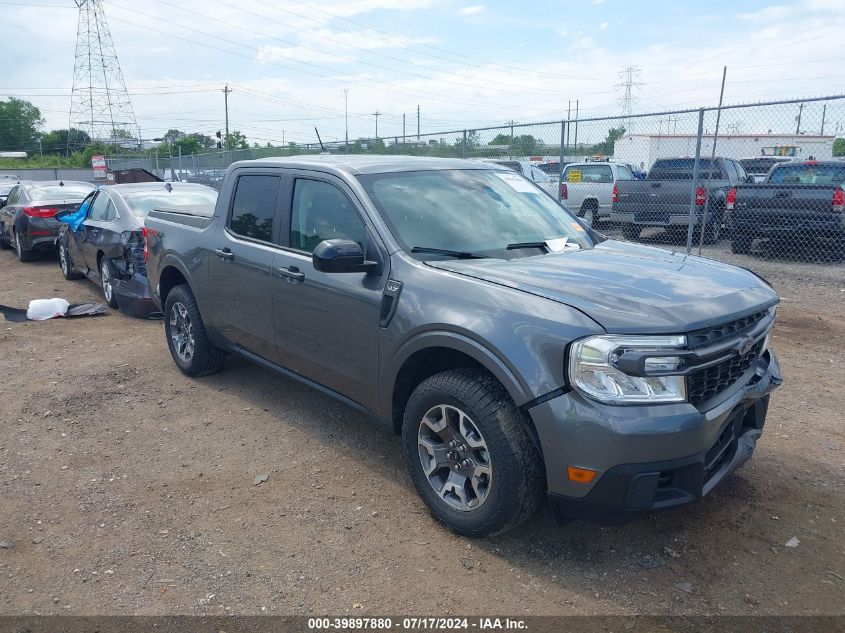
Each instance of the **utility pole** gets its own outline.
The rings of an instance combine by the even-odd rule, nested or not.
[[[820,135],[824,135],[825,122],[826,114],[826,104],[823,104],[823,109],[821,122],[821,126]]]
[[[229,150],[230,146],[229,127],[228,100],[228,94],[233,91],[228,88],[228,84],[223,88],[225,107],[225,149]]]
[[[803,108],[804,104],[802,103],[800,104],[799,105],[799,112],[797,117],[797,121],[796,134],[800,134],[801,121]]]
[[[420,137],[420,107],[418,104],[417,109],[417,140],[419,143]]]
[[[402,132],[403,142],[405,141],[406,129],[406,117],[405,113],[403,113],[402,118]]]
[[[573,143],[575,155],[578,156],[578,130],[579,108],[579,100],[576,100],[575,118],[574,141]]]
[[[348,153],[348,89],[344,87],[343,91],[345,103],[345,153]]]
[[[378,132],[378,117],[382,115],[384,113],[382,113],[377,110],[372,114],[375,118],[375,139],[379,139]]]

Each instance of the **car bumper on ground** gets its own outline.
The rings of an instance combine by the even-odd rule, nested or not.
[[[159,306],[154,298],[146,276],[137,273],[126,279],[118,279],[113,282],[113,290],[120,312],[132,316],[142,318],[160,318],[162,314]]]
[[[549,499],[558,520],[577,518],[607,524],[623,523],[643,513],[682,505],[701,498],[750,457],[765,422],[769,395],[782,381],[775,354],[767,350],[742,379],[720,396],[720,402],[703,411],[689,404],[614,406],[597,403],[573,391],[531,408],[529,412],[538,434],[545,459]],[[572,482],[566,473],[569,466],[594,470],[597,474],[591,483]]]

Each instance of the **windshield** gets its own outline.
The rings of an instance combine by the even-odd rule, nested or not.
[[[183,209],[201,213],[205,211],[209,216],[213,211],[218,195],[217,190],[201,188],[182,189],[175,187],[169,192],[164,187],[160,189],[122,193],[122,196],[133,214],[144,218],[152,209]]]
[[[63,185],[52,185],[38,186],[34,187],[28,192],[31,199],[36,201],[43,200],[75,199],[82,200],[94,189],[93,185],[69,184]]]
[[[817,164],[819,165],[798,163],[780,165],[773,169],[767,181],[771,183],[794,184],[812,184],[841,185],[845,184],[845,165]]]
[[[548,195],[524,178],[511,172],[487,170],[450,170],[388,173],[360,176],[359,179],[404,249],[410,252],[414,247],[439,249],[502,258],[536,255],[545,251],[542,247],[513,248],[513,245],[565,239],[570,248],[588,248],[593,242],[580,223]],[[438,258],[437,254],[424,254],[421,259]]]

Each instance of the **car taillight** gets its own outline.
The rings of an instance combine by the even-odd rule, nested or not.
[[[726,210],[734,210],[737,196],[737,192],[736,188],[731,188],[726,195]]]
[[[617,203],[618,199],[618,187],[617,183],[614,182],[614,184],[612,190],[612,203]]]
[[[564,200],[568,199],[568,193],[567,184],[565,183],[561,183],[559,192],[561,201],[562,200]]]
[[[833,196],[833,212],[845,212],[845,190],[841,189],[835,189]]]
[[[149,254],[148,245],[148,238],[152,236],[157,235],[155,229],[151,229],[145,226],[141,228],[141,233],[143,240],[144,244],[143,249],[143,259],[145,263],[148,261]]]
[[[695,195],[695,206],[702,206],[706,203],[707,197],[707,190],[703,187],[700,186],[696,188]]]
[[[45,218],[54,217],[58,213],[59,209],[50,207],[25,207],[21,210],[26,216],[36,218]]]

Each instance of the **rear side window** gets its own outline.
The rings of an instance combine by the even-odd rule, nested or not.
[[[813,184],[836,185],[845,185],[845,165],[805,164],[798,163],[781,165],[774,168],[769,176],[768,181],[772,183],[791,184]]]
[[[676,159],[660,159],[655,162],[648,175],[648,180],[692,180],[694,171],[695,159],[691,158],[678,158]],[[706,179],[711,176],[714,179],[721,179],[724,177],[719,167],[718,160],[713,162],[711,170],[711,162],[709,158],[699,158],[699,179]]]
[[[290,246],[295,249],[311,252],[321,241],[329,239],[345,239],[355,241],[364,249],[366,231],[364,224],[350,200],[340,189],[326,182],[306,179],[297,179],[295,183],[291,217]]]
[[[106,221],[109,219],[110,209],[113,206],[109,197],[106,193],[100,192],[95,198],[88,215],[86,219],[100,221]]]
[[[581,165],[579,166],[567,166],[564,175],[564,181],[571,183],[609,183],[613,182],[612,168],[607,165]]]
[[[280,181],[280,177],[269,175],[245,175],[238,178],[228,230],[239,236],[268,242],[272,242],[272,232]]]

